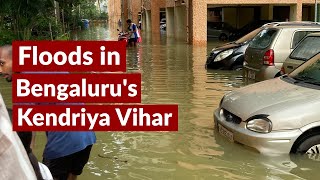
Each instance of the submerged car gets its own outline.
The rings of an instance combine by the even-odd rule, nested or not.
[[[295,69],[306,61],[308,60],[317,54],[320,53],[320,33],[314,33],[307,35],[297,46],[291,53],[288,58],[287,58],[283,64],[282,72],[283,74],[292,72]]]
[[[241,70],[243,66],[244,59],[244,55],[245,51],[248,46],[250,41],[262,30],[262,28],[258,28],[246,35],[236,41],[225,44],[221,46],[219,46],[211,50],[210,55],[209,55],[206,62],[206,68],[218,69],[229,70]]]
[[[265,26],[265,29],[258,34],[249,44],[248,48],[246,50],[244,58],[245,59],[244,63],[243,72],[245,79],[252,79],[256,81],[261,81],[277,77],[281,75],[281,70],[283,63],[300,41],[307,35],[311,33],[320,32],[320,24],[314,22],[302,21],[300,22],[289,22],[269,23],[269,25]]]
[[[231,141],[245,145],[254,149],[263,154],[302,153],[312,154],[320,152],[320,113],[319,109],[320,105],[320,53],[308,61],[300,66],[291,73],[283,76],[249,85],[226,94],[222,99],[219,106],[214,113],[215,126],[221,134]]]

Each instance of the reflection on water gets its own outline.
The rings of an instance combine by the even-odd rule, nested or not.
[[[243,82],[241,72],[209,70],[204,69],[205,57],[211,49],[220,44],[216,42],[209,42],[207,47],[195,47],[167,38],[163,35],[159,38],[143,33],[143,44],[136,48],[127,49],[127,72],[140,72],[142,76],[142,104],[179,104],[179,132],[155,132],[151,133],[135,132],[97,132],[98,141],[93,150],[88,165],[79,179],[140,179],[144,180],[161,179],[312,179],[320,175],[315,164],[301,157],[292,157],[288,155],[277,157],[262,156],[254,151],[238,144],[230,143],[224,138],[218,135],[214,128],[213,117],[213,111],[218,105],[221,98],[225,93],[245,85]],[[97,25],[87,30],[73,34],[73,38],[79,40],[116,40],[115,33],[110,33],[105,25]],[[6,98],[6,102],[10,107],[11,97],[11,86],[1,80],[1,91]],[[37,137],[37,148],[35,152],[40,160],[41,155],[46,139],[42,132]]]

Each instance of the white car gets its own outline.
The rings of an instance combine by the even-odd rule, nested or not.
[[[228,139],[253,148],[259,152],[265,154],[302,153],[314,154],[320,152],[320,113],[319,109],[320,105],[320,53],[289,74],[276,78],[249,85],[226,94],[222,99],[219,106],[214,114],[215,125],[219,132]]]

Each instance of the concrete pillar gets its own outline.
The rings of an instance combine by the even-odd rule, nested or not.
[[[151,11],[150,10],[146,10],[146,21],[145,26],[144,26],[146,31],[149,32],[151,31]]]
[[[118,20],[121,19],[121,1],[108,1],[108,6],[109,20],[108,20],[110,32],[117,32],[116,29],[119,28],[118,25]]]
[[[125,23],[128,18],[129,18],[128,13],[128,0],[123,0],[123,17],[125,21],[124,21]]]
[[[176,6],[174,9],[174,17],[175,34],[175,38],[180,41],[187,41],[187,23],[186,14],[187,16],[186,6]]]
[[[290,8],[290,19],[288,20],[293,21],[301,21],[302,19],[302,3],[300,3],[302,2],[298,3],[295,5],[291,5]]]
[[[272,20],[273,18],[273,5],[263,5],[261,11],[261,19],[266,20]]]
[[[190,19],[189,30],[189,42],[194,45],[206,45],[207,43],[207,1],[205,0],[189,0],[189,9],[190,13],[186,13],[192,15],[187,19]]]
[[[152,0],[151,3],[151,29],[153,34],[160,34],[160,8],[158,0]]]
[[[142,14],[142,30],[145,31],[146,31],[146,12],[145,10]]]
[[[174,30],[175,29],[174,25],[175,27],[174,22],[174,9],[173,7],[170,7],[166,8],[166,29],[167,37],[174,37]]]

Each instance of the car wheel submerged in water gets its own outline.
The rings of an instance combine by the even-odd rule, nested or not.
[[[232,68],[232,70],[237,71],[242,71],[243,67],[243,65],[234,65]]]
[[[296,147],[293,147],[293,153],[305,154],[319,154],[320,152],[320,134],[316,135],[310,135],[306,137],[301,139]]]

